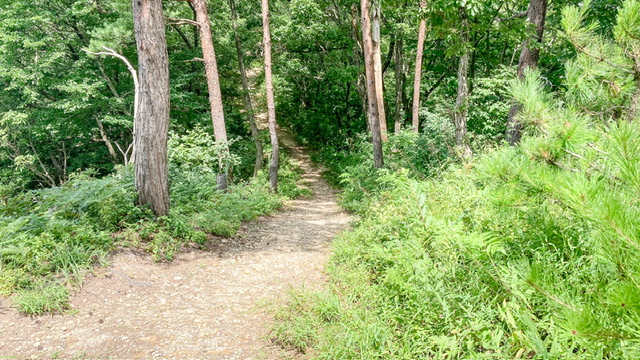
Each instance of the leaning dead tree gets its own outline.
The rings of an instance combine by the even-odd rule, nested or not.
[[[125,63],[131,75],[134,83],[133,126],[134,126],[133,131],[135,134],[135,127],[138,111],[139,89],[139,83],[137,71],[128,60],[127,58],[108,47],[102,46],[104,51],[98,52],[93,52],[86,49],[81,49],[85,52],[92,55],[101,56],[109,56],[117,58]],[[125,151],[116,141],[116,145],[123,158],[124,165],[127,165],[133,161],[132,157],[135,150],[135,138]],[[115,155],[115,151],[106,135],[102,122],[97,118],[97,122],[102,139],[106,144],[112,157]],[[118,97],[117,91],[109,84],[112,89],[112,92]]]

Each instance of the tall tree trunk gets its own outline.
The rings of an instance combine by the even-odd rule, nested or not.
[[[424,18],[421,18],[419,26],[417,50],[415,67],[413,91],[412,123],[412,128],[414,132],[419,133],[419,117],[420,93],[423,55],[426,32],[426,22]],[[423,10],[426,6],[426,0],[421,0],[420,5]]]
[[[242,83],[244,103],[247,115],[247,120],[250,127],[251,134],[256,148],[256,156],[253,174],[255,178],[262,166],[263,154],[262,142],[260,141],[259,132],[255,121],[254,112],[251,100],[248,80],[246,72],[240,39],[237,28],[237,13],[235,0],[229,0],[232,18],[232,25],[234,33],[235,43]]]
[[[138,201],[140,205],[149,206],[156,216],[168,215],[170,202],[169,197],[167,153],[167,143],[170,105],[168,57],[163,12],[161,0],[132,0],[135,35],[138,55],[138,70],[140,91],[138,109],[134,126],[135,158],[135,187],[138,194]]]
[[[361,101],[362,112],[366,117],[368,112],[367,105],[366,76],[361,72],[362,68],[362,60],[364,57],[363,53],[364,49],[363,43],[358,30],[357,22],[358,16],[358,9],[356,4],[353,4],[351,10],[351,20],[352,36],[356,44],[354,48],[353,64],[359,69],[359,71],[356,82],[356,88]],[[367,131],[370,131],[370,125],[368,120],[367,123]]]
[[[208,89],[209,93],[209,100],[215,140],[219,142],[226,142],[227,138],[219,76],[216,57],[213,42],[209,19],[206,0],[191,0],[195,10],[198,25],[200,42],[202,50]]]
[[[219,189],[223,190],[227,188],[227,183],[228,169],[224,163],[229,153],[227,138],[219,76],[209,19],[206,0],[190,0],[195,10],[198,26],[207,82],[212,121],[215,140],[220,146],[219,163],[217,182]]]
[[[275,104],[273,89],[271,53],[271,42],[269,16],[269,7],[268,0],[261,0],[263,28],[263,42],[264,50],[265,72],[265,80],[268,116],[268,124],[272,149],[271,160],[269,170],[269,176],[271,189],[275,192],[277,192],[279,162],[279,147],[276,129]]]
[[[463,158],[468,158],[473,155],[467,141],[467,105],[469,93],[468,75],[469,69],[469,25],[466,10],[460,6],[459,11],[461,22],[462,32],[461,36],[464,49],[463,53],[460,57],[457,75],[458,81],[458,85],[456,103],[453,115],[453,121],[455,129],[456,141],[456,145],[461,149]]]
[[[376,93],[373,46],[371,32],[371,26],[369,10],[369,0],[361,0],[361,21],[363,36],[363,51],[365,66],[367,95],[368,101],[368,118],[372,136],[374,164],[375,168],[382,168],[384,165],[382,147],[382,139],[380,126],[379,107],[377,101],[378,97]]]
[[[535,30],[535,36],[526,39],[523,43],[518,65],[517,75],[519,79],[524,79],[524,70],[527,68],[536,68],[539,57],[539,45],[542,41],[544,30],[547,6],[547,0],[530,0],[527,12],[527,20]],[[507,129],[505,134],[505,138],[509,144],[513,146],[520,141],[523,126],[518,120],[516,116],[520,108],[520,104],[514,104],[510,109],[507,121]]]
[[[403,34],[401,30],[398,30],[396,34],[395,58],[395,82],[396,100],[394,118],[394,133],[398,134],[401,130],[403,121],[403,116],[402,112],[403,108],[403,91],[405,84],[404,58],[403,53]]]
[[[376,102],[378,109],[378,114],[381,137],[382,141],[384,142],[388,140],[387,129],[385,105],[384,104],[384,94],[383,71],[381,57],[381,37],[380,26],[381,8],[380,1],[375,1],[372,11],[372,46],[374,70],[375,88]]]

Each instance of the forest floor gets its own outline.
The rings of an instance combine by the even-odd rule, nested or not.
[[[148,255],[126,250],[115,253],[109,267],[99,269],[84,278],[83,287],[71,298],[72,311],[64,314],[31,318],[19,315],[6,299],[0,299],[0,359],[243,359],[279,359],[300,358],[295,352],[288,352],[271,343],[269,334],[274,309],[285,303],[290,288],[318,288],[325,282],[324,268],[329,252],[327,244],[336,234],[349,226],[351,218],[338,207],[334,190],[324,181],[303,150],[294,143],[290,136],[283,134],[281,142],[305,173],[302,178],[313,193],[311,197],[289,201],[279,213],[244,225],[239,234],[231,238],[215,238],[206,250],[191,250],[180,255],[172,262],[153,263]]]

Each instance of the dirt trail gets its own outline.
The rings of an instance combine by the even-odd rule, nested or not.
[[[291,287],[318,287],[324,280],[323,270],[328,256],[327,242],[348,226],[350,219],[337,205],[334,192],[311,165],[306,154],[285,135],[281,140],[305,172],[304,178],[315,195],[287,203],[283,211],[246,225],[237,237],[217,241],[210,251],[194,251],[182,254],[171,263],[152,263],[147,256],[126,252],[114,256],[111,267],[100,270],[97,275],[86,278],[84,287],[71,299],[74,313],[34,318],[22,317],[10,308],[7,299],[0,302],[0,359],[26,358],[49,359],[255,359],[284,359],[294,357],[269,343],[268,333],[271,322],[268,308],[283,301]]]

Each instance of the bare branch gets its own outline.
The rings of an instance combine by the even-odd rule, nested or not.
[[[501,22],[515,19],[520,18],[526,17],[528,13],[528,11],[523,11],[513,14],[512,16],[505,18],[499,18],[498,21]]]
[[[103,52],[92,52],[88,50],[83,48],[82,51],[92,55],[104,55],[116,57],[124,62],[130,72],[134,82],[134,102],[133,125],[133,132],[135,135],[135,126],[138,113],[139,86],[139,81],[136,70],[128,60],[128,59],[114,50],[105,46],[102,46],[105,51]],[[125,161],[126,164],[126,158]]]
[[[182,18],[178,19],[170,18],[166,18],[165,20],[168,26],[169,25],[173,26],[180,25],[189,25],[198,27],[201,25],[197,22],[189,19],[184,19]]]

